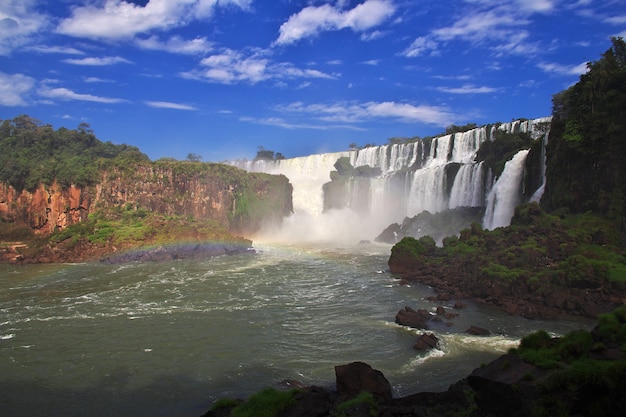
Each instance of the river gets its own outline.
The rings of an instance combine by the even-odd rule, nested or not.
[[[243,397],[289,378],[306,384],[333,385],[334,366],[360,360],[383,372],[392,385],[395,397],[421,391],[442,391],[483,363],[489,362],[516,344],[523,335],[541,328],[560,335],[574,328],[589,328],[592,323],[530,321],[472,305],[458,311],[460,316],[432,330],[441,339],[440,348],[424,354],[413,349],[419,331],[394,324],[395,313],[404,306],[434,310],[438,305],[424,299],[434,292],[418,285],[404,286],[386,270],[390,246],[371,244],[349,246],[316,244],[286,245],[255,243],[257,253],[190,261],[115,265],[83,264],[0,266],[0,408],[5,416],[137,416],[198,417],[208,410],[215,399],[226,396]],[[471,324],[490,329],[492,337],[477,337],[463,334]]]

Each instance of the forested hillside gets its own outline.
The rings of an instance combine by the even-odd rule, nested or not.
[[[33,191],[41,184],[50,185],[55,181],[64,188],[73,185],[80,187],[92,185],[99,181],[99,171],[106,168],[127,166],[139,162],[149,162],[149,158],[136,147],[125,145],[117,145],[97,139],[89,125],[82,122],[75,131],[62,127],[56,130],[27,115],[20,115],[11,120],[2,120],[0,126],[0,181],[10,185],[18,191],[26,190]]]
[[[553,97],[553,118],[547,153],[547,182],[541,205],[548,210],[565,209],[575,213],[581,213],[589,210],[612,219],[626,237],[626,119],[624,115],[626,108],[626,44],[622,38],[613,38],[611,47],[602,56],[600,60],[588,64],[588,72],[581,76],[578,83]]]

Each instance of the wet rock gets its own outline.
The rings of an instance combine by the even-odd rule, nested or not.
[[[429,312],[423,309],[415,310],[410,307],[404,307],[404,309],[399,310],[395,318],[395,323],[406,326],[419,329],[428,329],[427,321],[431,320],[431,316]]]
[[[482,336],[488,336],[490,335],[490,331],[484,328],[476,326],[471,326],[464,332],[471,335]]]
[[[342,402],[355,397],[363,391],[371,393],[378,402],[385,402],[391,400],[392,396],[392,392],[390,383],[380,371],[374,369],[368,364],[361,362],[354,362],[349,364],[335,366],[335,370],[337,391]]]
[[[418,339],[414,346],[415,349],[425,351],[430,350],[437,347],[439,340],[433,333],[423,333]]]

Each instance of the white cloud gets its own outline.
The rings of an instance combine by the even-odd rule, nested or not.
[[[84,101],[102,103],[109,104],[126,102],[128,100],[121,99],[96,96],[88,94],[83,94],[77,93],[65,88],[52,88],[44,87],[37,92],[44,97],[55,99],[67,100]]]
[[[202,59],[201,64],[204,68],[181,74],[185,78],[205,80],[226,84],[232,84],[242,82],[254,84],[271,79],[286,79],[311,78],[332,79],[336,77],[314,69],[300,69],[289,63],[275,63],[261,53],[253,53],[248,56],[242,52],[226,49],[221,52]]]
[[[0,105],[13,107],[14,106],[24,106],[28,104],[24,96],[30,92],[34,85],[35,80],[32,78],[22,74],[7,74],[0,71]]]
[[[0,55],[8,55],[14,50],[28,43],[34,35],[44,30],[50,25],[47,17],[40,14],[36,11],[37,2],[34,0],[2,0],[0,3]]]
[[[41,53],[57,54],[76,55],[84,55],[84,52],[72,47],[60,46],[52,46],[38,45],[36,46],[28,47],[26,49]]]
[[[103,79],[96,77],[85,77],[84,80],[84,82],[89,83],[114,83],[114,81],[113,80]]]
[[[464,0],[468,7],[459,11],[458,18],[453,20],[450,25],[437,28],[425,35],[418,37],[401,54],[407,57],[415,57],[429,54],[437,54],[440,48],[450,42],[457,41],[468,42],[474,46],[482,46],[492,49],[499,55],[509,55],[513,54],[531,56],[541,51],[540,45],[528,42],[530,35],[526,27],[530,25],[534,14],[551,12],[555,7],[555,1],[549,0],[517,0],[514,5],[504,4],[500,1],[488,0]]]
[[[436,52],[438,45],[439,44],[432,39],[427,37],[417,37],[412,43],[402,54],[407,57],[414,57],[419,56],[424,54],[428,51]]]
[[[131,38],[137,34],[157,30],[163,30],[188,25],[191,21],[206,19],[211,17],[216,6],[234,5],[242,9],[247,10],[253,0],[149,0],[145,6],[141,6],[122,0],[106,0],[102,6],[90,4],[73,8],[71,17],[63,20],[57,28],[58,32],[66,35],[98,39],[116,39]]]
[[[626,15],[620,15],[618,16],[613,16],[605,18],[604,21],[608,23],[618,25],[625,24],[626,22]]]
[[[140,48],[152,50],[158,50],[173,53],[193,55],[202,54],[206,53],[213,49],[213,44],[204,37],[197,37],[191,40],[185,40],[178,36],[174,36],[165,41],[160,41],[155,35],[145,39],[137,39],[135,42]]]
[[[536,65],[545,72],[552,73],[560,75],[581,75],[587,72],[587,63],[583,63],[576,65],[564,65],[556,63],[540,63]]]
[[[62,61],[64,62],[75,65],[92,66],[104,66],[113,65],[119,63],[131,63],[131,61],[121,57],[93,57],[77,59],[66,59]]]
[[[306,105],[301,102],[296,102],[278,109],[287,112],[306,113],[317,119],[334,123],[357,123],[369,121],[373,119],[389,119],[405,123],[424,123],[445,126],[450,125],[454,119],[454,114],[445,108],[437,106],[417,105],[388,101],[386,102],[342,102],[331,104],[316,104]]]
[[[146,101],[145,104],[151,107],[158,108],[172,109],[179,110],[186,110],[188,111],[197,110],[197,108],[189,105],[182,104],[170,102],[160,101]]]
[[[352,9],[345,11],[341,10],[340,5],[334,7],[328,4],[320,6],[310,6],[291,16],[288,21],[282,24],[279,30],[279,36],[275,43],[279,45],[294,43],[301,39],[317,36],[321,32],[348,28],[356,32],[362,32],[379,25],[393,15],[396,9],[391,0],[367,0]]]
[[[498,88],[490,87],[485,86],[479,87],[469,84],[459,87],[454,88],[450,87],[440,87],[436,88],[436,90],[447,93],[456,94],[484,94],[498,92],[499,90]]]

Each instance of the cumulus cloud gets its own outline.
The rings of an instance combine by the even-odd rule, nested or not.
[[[49,27],[49,22],[46,16],[42,15],[37,12],[35,7],[38,3],[34,0],[2,0],[0,3],[0,55],[8,55],[15,49],[27,44],[33,36]]]
[[[35,84],[35,80],[32,78],[22,74],[7,74],[0,71],[0,105],[13,107],[14,106],[24,106],[28,104],[24,96],[29,93]]]
[[[186,25],[194,20],[202,20],[211,17],[215,8],[219,5],[234,5],[244,10],[249,8],[252,0],[149,0],[143,7],[124,0],[105,0],[103,5],[89,4],[73,8],[71,17],[64,19],[57,28],[58,32],[66,35],[96,39],[113,39],[132,38],[137,34],[157,30],[165,30]]]
[[[204,58],[201,62],[202,68],[181,74],[184,78],[200,79],[225,84],[232,84],[242,82],[247,82],[253,84],[272,79],[320,78],[325,79],[331,79],[336,77],[314,69],[301,69],[289,63],[277,63],[260,53],[254,53],[247,55],[243,52],[226,49],[220,53]]]
[[[197,108],[189,105],[177,103],[162,101],[146,101],[145,104],[151,107],[156,108],[172,109],[179,110],[185,110],[190,111],[197,110]]]
[[[110,104],[126,102],[127,100],[116,98],[103,97],[86,94],[77,93],[66,88],[54,88],[44,87],[37,92],[42,96],[48,98],[75,101],[83,101]]]
[[[292,103],[278,109],[287,112],[306,113],[319,120],[335,123],[353,123],[366,122],[375,119],[388,119],[405,123],[423,123],[444,126],[450,125],[454,119],[453,113],[444,107],[421,105],[416,105],[391,101],[377,102],[342,102],[330,104],[314,104],[306,105],[301,102]]]
[[[367,0],[352,9],[345,11],[341,9],[341,5],[333,6],[326,4],[319,6],[310,6],[291,16],[288,21],[282,24],[279,30],[279,37],[274,43],[278,45],[294,43],[301,39],[317,36],[321,32],[348,28],[356,32],[363,32],[379,25],[392,16],[395,11],[395,6],[391,0]]]
[[[105,66],[112,65],[120,63],[131,63],[131,61],[121,57],[115,56],[117,57],[92,57],[77,59],[67,59],[63,60],[63,62],[76,65],[91,66]]]

